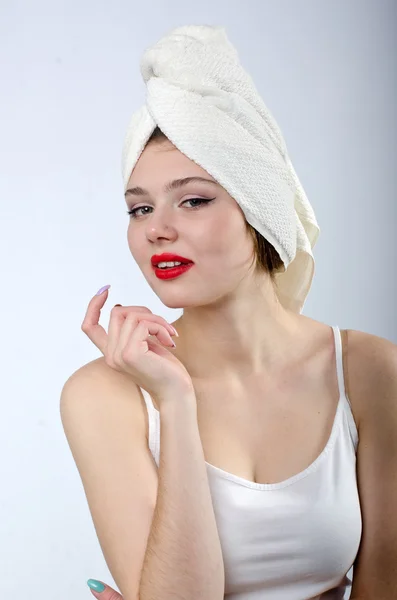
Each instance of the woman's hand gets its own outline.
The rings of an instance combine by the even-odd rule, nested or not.
[[[105,588],[102,592],[96,591],[89,586],[92,593],[98,600],[123,600],[123,597],[116,591],[109,586],[100,581],[89,579],[89,583],[99,589],[99,588],[103,587]],[[97,585],[98,583],[103,585]]]
[[[107,365],[115,370],[128,373],[139,387],[143,388],[160,403],[161,398],[182,395],[194,390],[191,378],[185,367],[166,347],[174,347],[171,335],[175,335],[175,330],[165,319],[152,313],[148,308],[140,306],[115,306],[111,312],[108,335],[99,322],[100,312],[108,296],[108,289],[91,299],[81,329],[104,355]],[[153,336],[158,339],[149,339]]]

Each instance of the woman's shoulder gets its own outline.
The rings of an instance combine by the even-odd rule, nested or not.
[[[353,406],[358,426],[364,421],[366,415],[370,414],[375,407],[374,405],[377,401],[379,382],[386,378],[389,371],[393,368],[392,363],[396,364],[394,368],[397,376],[397,345],[386,338],[363,331],[351,329],[341,330],[343,342],[344,375],[347,394]]]
[[[140,388],[128,373],[116,371],[106,363],[105,357],[102,356],[83,365],[71,374],[63,386],[61,396],[61,411],[92,411],[93,416],[98,410],[111,416],[115,411],[119,415],[123,414],[134,422],[143,432],[145,428],[145,418],[142,408],[144,401]]]
[[[70,376],[66,382],[87,379],[93,381],[99,381],[104,382],[104,381],[121,386],[125,386],[131,392],[131,388],[137,390],[141,389],[136,384],[130,375],[122,371],[118,371],[107,364],[104,356],[100,357],[82,365]]]

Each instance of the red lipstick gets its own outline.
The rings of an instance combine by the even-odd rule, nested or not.
[[[191,260],[185,257],[178,255],[170,253],[165,253],[158,255],[152,255],[151,262],[155,273],[158,278],[163,280],[168,279],[175,278],[181,275],[190,269],[194,264]],[[156,267],[161,262],[181,262],[182,264],[177,266],[163,269]]]
[[[151,262],[153,266],[157,266],[160,262],[169,262],[173,261],[185,263],[190,263],[194,262],[187,258],[171,253],[163,253],[159,255],[153,255],[151,259]]]

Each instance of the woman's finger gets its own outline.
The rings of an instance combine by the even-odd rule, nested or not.
[[[107,334],[104,328],[99,323],[100,313],[108,297],[108,288],[102,294],[94,296],[89,303],[81,328],[82,330],[104,355],[105,354],[107,343]]]
[[[116,591],[109,586],[97,580],[89,579],[87,582],[87,584],[90,588],[91,593],[99,600],[123,600],[123,597]],[[103,588],[104,587],[103,591],[98,591]]]
[[[122,326],[125,320],[126,316],[132,312],[145,314],[146,318],[155,321],[164,325],[170,333],[170,335],[175,335],[175,330],[166,320],[157,315],[153,315],[152,311],[146,307],[142,306],[130,306],[124,307],[120,305],[116,305],[112,308],[108,334],[99,322],[101,311],[108,297],[108,287],[99,295],[95,295],[89,303],[81,328],[98,349],[111,361],[117,346]]]
[[[115,368],[116,365],[115,358],[116,349],[118,345],[121,332],[127,313],[128,315],[127,307],[123,307],[116,304],[111,310],[108,328],[108,334],[106,352],[105,357],[106,355],[107,364]],[[133,308],[135,313],[136,312],[141,314],[152,315],[151,311],[142,307],[129,307],[130,315]]]
[[[139,316],[134,319],[131,317],[127,317],[121,331],[119,343],[116,349],[115,357],[117,361],[128,361],[130,356],[135,352],[138,345],[141,346],[142,341],[147,343],[149,336],[154,336],[160,344],[172,347],[176,347],[169,332],[163,325],[143,317],[142,320]]]
[[[157,335],[161,330],[159,341],[168,345],[169,336],[175,335],[174,329],[165,319],[158,315],[154,315],[148,308],[146,311],[138,310],[136,306],[126,307],[115,306],[112,310],[108,330],[108,335],[106,355],[107,359],[113,364],[119,363],[122,352],[127,342],[126,333],[122,334],[122,330],[126,328],[126,319],[130,320],[127,327],[128,336],[142,319],[155,323],[161,327],[154,332],[149,335]],[[123,340],[120,339],[123,334]]]

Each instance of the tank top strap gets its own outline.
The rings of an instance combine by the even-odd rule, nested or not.
[[[160,448],[160,420],[159,416],[160,414],[154,406],[152,399],[150,395],[144,388],[140,388],[146,405],[148,416],[148,444],[151,451],[154,459],[158,467],[159,466]]]
[[[144,388],[140,387],[147,409],[150,414],[154,415],[157,411],[154,406],[153,401],[150,395]]]
[[[343,359],[343,350],[341,333],[338,326],[332,326],[333,332],[334,334],[335,346],[336,366],[339,392],[340,398],[344,405],[344,411],[347,419],[351,438],[355,448],[357,448],[358,440],[358,430],[355,421],[350,400],[347,395],[344,376]]]

